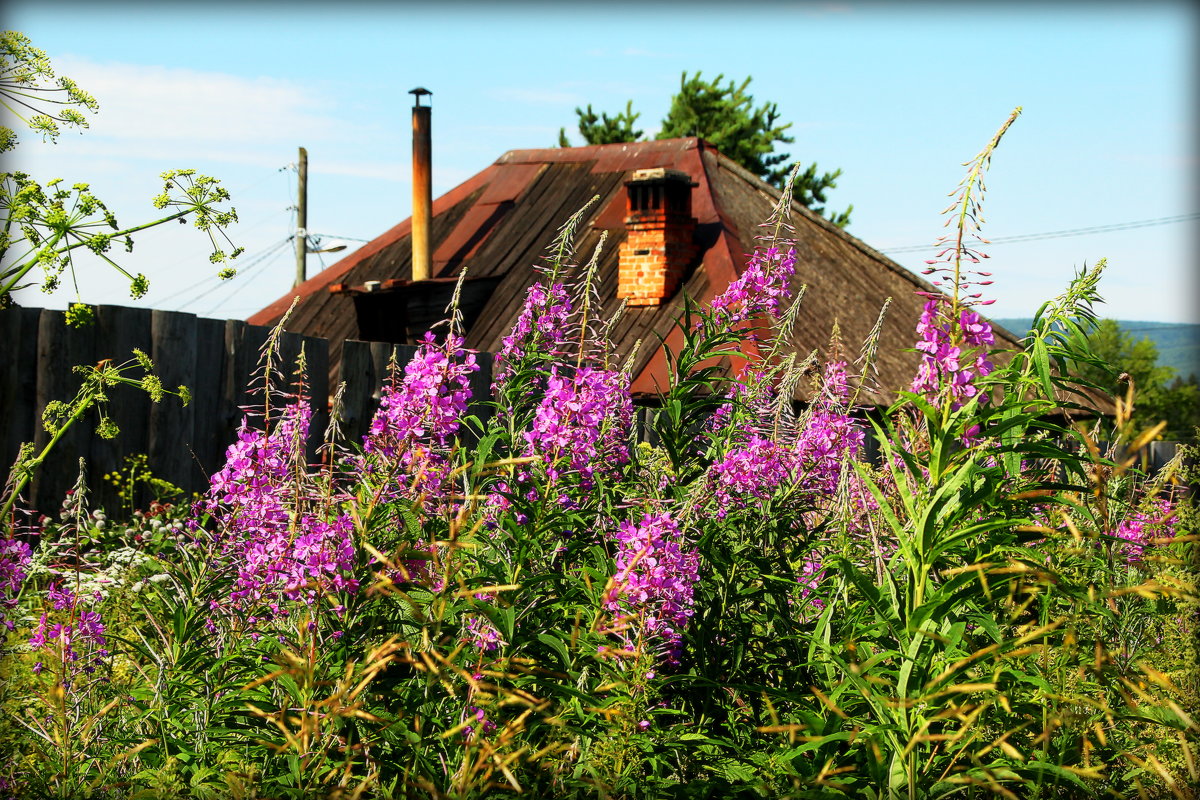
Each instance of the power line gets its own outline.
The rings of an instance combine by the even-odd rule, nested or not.
[[[275,263],[283,252],[282,247],[271,254],[253,267],[259,271],[254,273],[255,279],[260,275],[263,274],[262,270],[267,266]],[[225,298],[220,300],[214,305],[200,313],[203,317],[210,315],[225,304],[231,298]],[[241,288],[246,289],[252,280],[243,283]],[[250,273],[238,273],[241,275]],[[222,287],[214,287],[216,289]]]
[[[214,274],[208,274],[198,281],[161,298],[155,298],[155,302],[160,304],[207,284],[214,280],[219,280],[218,286],[225,285],[226,281],[222,281]],[[246,268],[252,266],[257,263],[258,259],[279,246],[280,242],[268,246],[268,250],[261,251],[250,257],[247,262],[234,262],[234,266],[238,269],[239,274]],[[292,237],[288,236],[282,241],[287,242],[291,241]]]
[[[235,276],[228,281],[222,281],[188,300],[180,306],[178,310],[183,310],[197,301],[226,286],[238,278],[243,278],[253,270],[253,268],[266,262],[268,258],[292,241],[292,237],[288,236],[277,242],[240,268]]]
[[[310,238],[341,240],[358,242],[363,243],[367,243],[373,240],[371,240],[347,236],[314,233],[310,234]]]
[[[988,244],[1000,244],[1079,236],[1190,221],[1200,219],[1200,213],[1192,213],[1152,219],[1081,228],[999,237],[988,240]],[[888,253],[916,252],[943,248],[947,245],[926,244],[889,248],[884,248],[879,252]]]

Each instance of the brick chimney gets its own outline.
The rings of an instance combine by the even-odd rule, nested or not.
[[[691,211],[691,189],[695,185],[688,174],[674,169],[653,168],[636,170],[625,184],[627,191],[626,240],[619,249],[618,298],[624,298],[629,306],[658,306],[671,297],[679,287],[686,269],[697,251],[693,239],[696,223]]]

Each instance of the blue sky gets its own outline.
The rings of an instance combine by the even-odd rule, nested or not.
[[[172,224],[149,232],[121,263],[152,278],[151,294],[134,304],[119,276],[95,263],[80,262],[80,291],[87,302],[179,308],[214,317],[245,317],[289,290],[295,262],[284,240],[292,233],[296,147],[309,150],[309,230],[335,238],[370,239],[409,215],[410,89],[421,84],[433,91],[434,194],[445,192],[511,149],[553,146],[561,126],[573,133],[576,105],[617,112],[631,99],[646,133],[653,135],[684,70],[752,79],[755,99],[775,102],[797,141],[784,149],[797,159],[844,171],[830,205],[855,205],[850,232],[881,251],[926,244],[941,234],[941,212],[970,159],[1018,104],[1025,109],[996,154],[987,183],[985,236],[996,238],[1169,218],[1197,212],[1195,131],[1196,17],[1190,3],[900,4],[834,3],[442,4],[434,8],[376,3],[68,4],[19,0],[7,4],[5,26],[25,33],[102,104],[89,130],[46,145],[29,133],[7,165],[41,178],[87,181],[126,226],[149,219],[161,171],[186,166],[222,178],[243,221],[230,232],[247,250],[241,275],[225,285],[216,280],[200,233]],[[1108,257],[1102,314],[1124,319],[1197,322],[1194,220],[992,246],[994,316],[1027,316],[1062,288],[1081,265]],[[72,289],[47,298],[35,289],[19,296],[25,304],[61,306],[74,298]],[[927,253],[894,252],[896,260],[917,270]],[[310,274],[338,256],[310,256]]]

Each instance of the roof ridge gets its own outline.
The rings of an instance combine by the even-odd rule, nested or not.
[[[516,163],[529,163],[533,161],[542,161],[558,163],[594,160],[603,153],[615,150],[632,150],[648,152],[695,149],[703,141],[696,137],[681,137],[669,139],[650,139],[631,142],[624,142],[566,147],[528,148],[520,148],[507,151],[497,158],[493,165],[508,165]]]

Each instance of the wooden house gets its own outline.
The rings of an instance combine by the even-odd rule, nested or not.
[[[576,233],[576,260],[587,261],[605,231],[609,235],[598,262],[600,313],[607,317],[624,301],[629,305],[612,332],[622,357],[641,340],[631,382],[635,398],[651,400],[666,382],[667,367],[659,336],[675,348],[682,338],[676,326],[686,296],[707,304],[742,272],[780,193],[700,139],[686,138],[621,144],[511,151],[432,203],[428,234],[431,263],[429,278],[413,281],[413,220],[405,220],[250,317],[249,323],[275,324],[298,294],[301,299],[286,328],[330,339],[330,373],[336,372],[341,340],[361,338],[399,342],[409,341],[439,317],[455,279],[465,267],[469,280],[463,299],[468,347],[495,352],[519,314],[527,289],[540,278],[533,266],[544,258],[564,222],[596,196]],[[882,304],[891,297],[877,361],[879,390],[870,399],[879,405],[894,400],[896,390],[908,387],[917,368],[914,328],[924,299],[915,292],[934,290],[930,284],[823,218],[793,202],[791,221],[798,258],[794,287],[809,286],[790,343],[802,355],[826,347],[836,323],[852,358],[876,321]],[[997,329],[999,346],[1017,344],[1009,332]]]

